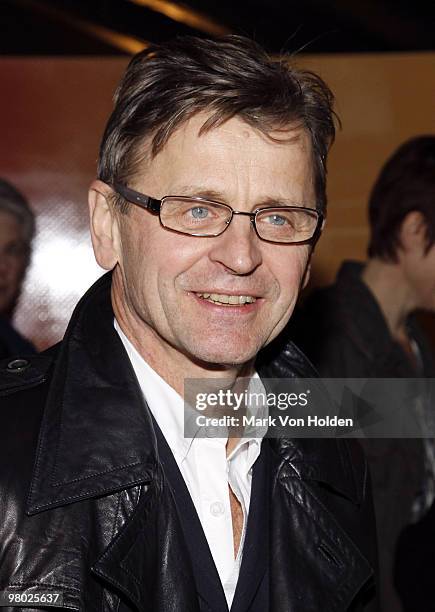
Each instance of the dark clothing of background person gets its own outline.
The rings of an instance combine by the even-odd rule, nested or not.
[[[392,337],[380,307],[370,290],[361,278],[364,265],[354,262],[345,262],[340,269],[335,283],[331,286],[314,291],[295,315],[289,326],[289,336],[306,354],[324,378],[392,378],[433,377],[435,373],[433,358],[425,338],[413,317],[408,317],[407,330],[409,336],[418,348],[416,362],[412,363],[404,350]],[[381,585],[382,612],[396,612],[402,608],[393,584],[393,568],[396,543],[399,535],[405,526],[423,514],[432,501],[433,472],[428,461],[430,454],[425,452],[425,441],[417,439],[363,439],[362,443],[368,458],[373,484],[373,493],[377,523]]]
[[[35,347],[16,330],[7,320],[0,316],[0,360],[11,356],[30,355],[36,352]]]

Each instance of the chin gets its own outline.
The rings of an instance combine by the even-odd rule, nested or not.
[[[202,364],[206,369],[209,365],[213,369],[220,367],[224,368],[229,367],[241,366],[255,359],[258,350],[245,350],[241,351],[239,347],[233,347],[220,350],[213,346],[213,348],[194,351],[191,356],[195,362]]]

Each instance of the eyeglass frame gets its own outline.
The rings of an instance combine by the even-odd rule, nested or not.
[[[116,182],[110,186],[114,192],[122,197],[129,202],[137,205],[159,216],[160,225],[165,229],[181,235],[208,238],[217,237],[223,234],[229,227],[235,215],[249,216],[252,225],[259,239],[268,243],[281,244],[306,244],[315,243],[319,237],[324,225],[325,217],[323,213],[316,209],[308,207],[294,206],[272,206],[259,208],[251,212],[238,211],[233,209],[230,205],[224,203],[199,196],[182,196],[168,195],[164,196],[160,199],[151,197],[126,186],[120,183]],[[207,203],[219,205],[228,208],[231,212],[231,216],[223,230],[216,234],[195,234],[185,232],[168,227],[163,224],[160,212],[165,199],[174,198],[182,200],[190,200],[201,203]],[[308,211],[317,215],[317,220],[313,235],[309,238],[302,241],[296,241],[286,242],[269,240],[264,238],[259,234],[256,223],[256,216],[262,211],[270,209],[274,210],[282,208],[288,210],[297,210]]]

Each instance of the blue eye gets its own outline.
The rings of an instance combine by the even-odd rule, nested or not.
[[[191,207],[190,211],[193,218],[198,219],[204,219],[208,217],[209,211],[206,207],[202,207],[199,206],[192,208]]]
[[[286,218],[282,216],[277,214],[272,214],[274,215],[269,215],[267,218],[269,223],[273,225],[281,226],[286,224],[287,223],[287,219]]]

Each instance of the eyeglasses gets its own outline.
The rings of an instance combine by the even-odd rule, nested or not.
[[[322,228],[324,217],[319,211],[311,208],[295,206],[276,206],[260,208],[252,212],[243,212],[234,210],[229,205],[201,197],[173,196],[165,196],[159,200],[143,194],[121,184],[115,182],[112,189],[130,203],[138,205],[159,216],[161,225],[167,229],[182,234],[200,237],[215,237],[221,235],[229,226],[235,214],[248,216],[259,238],[267,242],[289,244],[296,244],[314,242],[318,237]]]

